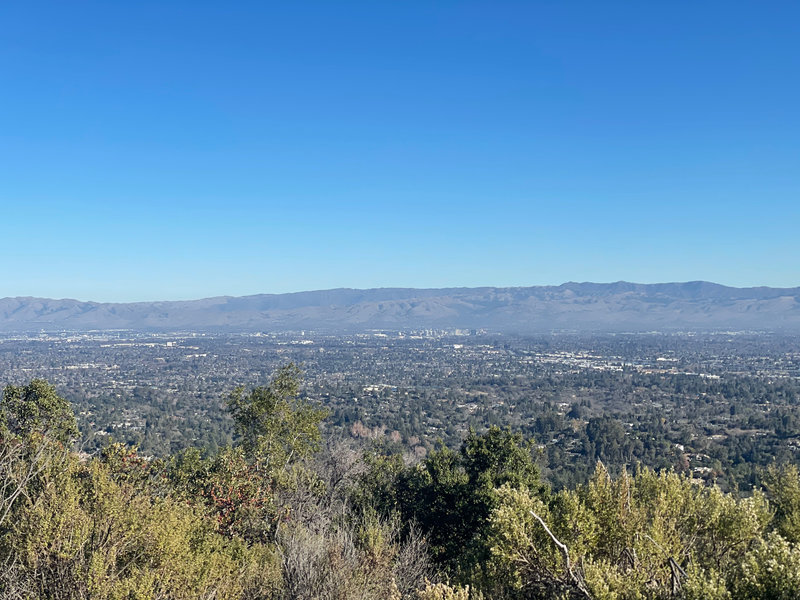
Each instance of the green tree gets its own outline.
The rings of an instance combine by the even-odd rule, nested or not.
[[[70,446],[79,433],[69,403],[58,395],[53,387],[43,380],[34,380],[24,386],[8,386],[4,389],[0,406],[0,535],[5,526],[16,519],[21,506],[36,500],[46,486],[47,478],[54,472],[59,472],[70,457]]]
[[[474,536],[476,516],[468,494],[469,479],[461,464],[459,455],[445,447],[432,452],[424,462],[412,468],[402,475],[398,483],[398,497],[400,511],[406,522],[416,521],[428,538],[436,562],[453,564],[462,554]]]
[[[752,546],[760,540],[770,516],[769,508],[763,495],[757,492],[748,498],[739,499],[716,488],[697,485],[690,478],[670,473],[642,469],[634,477],[624,473],[614,480],[600,463],[590,483],[573,491],[560,491],[549,503],[533,497],[525,490],[505,486],[499,490],[500,502],[490,517],[489,540],[491,551],[491,597],[529,597],[530,593],[553,598],[564,592],[575,598],[590,596],[596,599],[622,599],[659,598],[679,595],[684,589],[690,597],[727,598],[723,579],[735,572]],[[764,581],[758,570],[763,563],[759,554],[754,560],[754,574],[746,581]],[[791,554],[785,552],[787,564],[793,564]]]
[[[782,465],[772,464],[767,468],[762,482],[766,491],[771,504],[775,510],[773,521],[773,526],[778,533],[792,543],[800,543],[800,473],[796,465]]]
[[[163,598],[178,600],[200,598],[239,599],[249,587],[261,588],[261,594],[279,586],[279,563],[275,552],[264,546],[248,546],[240,540],[226,538],[216,533],[212,523],[191,507],[168,498],[160,498],[124,479],[120,480],[106,461],[96,459],[84,464],[73,454],[60,470],[46,473],[46,483],[37,496],[22,505],[14,522],[0,544],[0,555],[4,568],[0,574],[0,596],[4,598],[96,598],[101,600]],[[253,565],[259,568],[259,574],[252,571]]]
[[[23,437],[38,433],[67,445],[75,441],[79,434],[75,418],[69,402],[58,395],[54,387],[44,380],[36,379],[23,386],[9,385],[4,389],[0,409],[0,434]]]
[[[776,533],[772,533],[757,544],[754,550],[747,555],[732,579],[733,596],[734,600],[800,600],[800,546],[791,543]]]
[[[274,541],[279,522],[288,518],[291,511],[286,498],[299,488],[312,494],[318,490],[320,482],[304,463],[319,449],[321,439],[320,422],[328,413],[299,397],[300,371],[294,364],[280,368],[268,385],[247,391],[242,387],[236,388],[229,397],[228,406],[236,426],[238,446],[224,448],[211,457],[204,457],[199,449],[190,449],[176,455],[167,461],[165,474],[176,497],[203,505],[215,521],[218,531],[230,537],[242,537],[251,542]]]
[[[489,549],[486,543],[486,529],[491,512],[497,506],[498,498],[495,490],[502,485],[529,490],[536,495],[545,493],[531,453],[531,442],[525,440],[520,434],[496,427],[492,427],[482,435],[470,430],[458,453],[443,447],[431,453],[427,459],[401,476],[398,482],[398,499],[401,512],[406,519],[416,521],[427,536],[436,561],[448,567],[454,576],[466,582],[481,575],[476,571],[488,560]]]
[[[287,468],[292,462],[305,458],[318,450],[321,438],[319,424],[327,415],[327,411],[312,405],[299,397],[301,374],[299,368],[293,363],[280,368],[267,386],[254,388],[248,392],[242,387],[235,388],[228,400],[228,408],[234,420],[240,442],[247,455],[252,458],[258,470],[274,472]]]

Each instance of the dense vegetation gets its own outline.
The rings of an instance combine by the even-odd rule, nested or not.
[[[795,465],[775,463],[760,471],[757,488],[728,491],[675,470],[639,466],[610,470],[599,460],[585,483],[553,489],[542,477],[536,443],[522,433],[498,427],[468,431],[457,449],[441,445],[416,462],[383,442],[365,450],[344,439],[323,439],[320,429],[327,412],[299,393],[299,371],[291,365],[280,369],[266,386],[234,390],[226,403],[235,427],[235,443],[215,449],[191,448],[157,459],[142,458],[133,447],[112,442],[91,456],[74,451],[79,431],[70,405],[44,380],[4,389],[0,413],[0,597],[56,599],[255,598],[402,599],[536,598],[633,599],[639,598],[800,599],[800,475]],[[593,415],[585,428],[593,459],[622,455],[629,465],[637,462],[615,420]]]
[[[797,337],[765,334],[704,334],[499,336],[495,334],[454,335],[443,332],[379,332],[347,336],[328,336],[308,332],[262,335],[149,334],[133,332],[98,333],[89,335],[58,334],[24,339],[0,338],[0,386],[23,383],[34,377],[48,379],[73,405],[81,432],[80,446],[91,454],[108,444],[109,438],[137,447],[142,455],[165,458],[193,445],[215,453],[234,442],[235,427],[222,394],[243,382],[266,387],[270,372],[286,362],[302,363],[305,375],[301,395],[310,403],[323,405],[331,413],[322,423],[324,437],[341,435],[367,445],[380,440],[396,451],[423,457],[441,440],[455,451],[471,429],[484,432],[488,426],[510,427],[536,442],[542,476],[555,489],[572,489],[589,481],[599,459],[616,478],[625,465],[643,464],[657,470],[668,467],[718,485],[724,490],[745,492],[761,485],[762,469],[773,461],[800,463],[800,342]]]

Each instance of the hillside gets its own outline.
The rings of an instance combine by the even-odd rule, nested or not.
[[[485,328],[498,331],[531,332],[567,329],[602,331],[633,331],[695,329],[753,329],[775,331],[800,331],[800,288],[736,288],[705,282],[646,284],[618,283],[567,283],[557,286],[420,289],[388,288],[362,290],[339,289],[283,294],[265,294],[241,297],[220,297],[189,301],[104,303],[22,297],[0,299],[0,331],[131,329],[144,330],[291,330],[354,331],[379,328]]]

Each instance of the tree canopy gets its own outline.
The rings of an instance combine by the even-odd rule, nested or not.
[[[267,386],[233,391],[228,402],[238,430],[237,444],[214,451],[195,447],[162,460],[140,456],[135,448],[112,442],[94,457],[78,456],[69,446],[77,433],[69,405],[43,380],[5,388],[0,411],[0,598],[113,600],[160,598],[276,599],[453,600],[565,600],[713,600],[800,599],[800,475],[796,467],[776,464],[762,472],[764,485],[745,494],[730,493],[682,473],[639,467],[614,475],[599,461],[588,483],[553,492],[541,480],[532,441],[509,429],[470,430],[457,451],[443,446],[417,462],[377,446],[367,449],[323,439],[319,427],[325,412],[301,398],[299,370],[291,364],[278,371]]]
[[[78,436],[78,430],[74,414],[68,401],[58,395],[54,387],[42,379],[36,379],[23,386],[9,385],[4,389],[0,406],[0,434],[26,437],[34,433],[45,435],[64,444],[71,444]]]

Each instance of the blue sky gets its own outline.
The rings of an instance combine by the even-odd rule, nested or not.
[[[4,250],[0,259],[0,296],[28,295],[114,301],[178,299],[344,287],[518,285],[557,284],[567,281],[681,281],[703,279],[731,285],[800,286],[800,4],[792,2],[219,2],[40,2],[0,3],[0,223]]]

